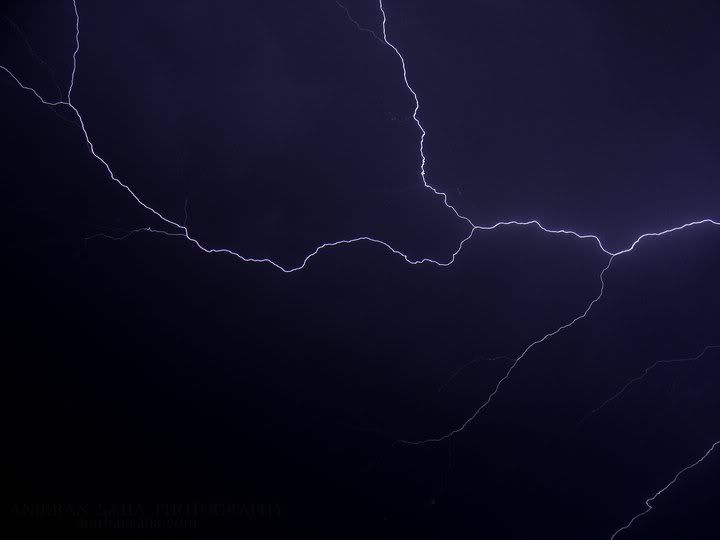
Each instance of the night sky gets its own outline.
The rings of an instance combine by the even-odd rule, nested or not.
[[[200,250],[177,228],[140,206],[91,153],[71,107],[48,107],[0,71],[4,296],[3,378],[6,520],[19,535],[71,533],[90,524],[125,538],[303,535],[504,539],[605,539],[646,508],[643,503],[720,440],[720,346],[720,273],[720,2],[384,0],[387,36],[405,59],[409,84],[419,97],[427,182],[446,195],[449,204],[479,227],[515,219],[598,237],[607,252],[626,250],[641,235],[705,219],[716,220],[639,242],[630,253],[610,259],[594,239],[546,232],[534,225],[476,230],[450,265],[410,264],[378,243],[359,242],[323,249],[297,273]],[[295,269],[321,244],[367,236],[387,243],[410,259],[449,262],[471,228],[422,183],[414,97],[404,82],[400,57],[382,39],[382,14],[375,0],[248,1],[132,0],[117,2],[78,0],[80,41],[72,98],[97,153],[142,202],[188,230],[202,245]],[[48,101],[67,101],[75,47],[75,16],[72,0],[25,0],[0,3],[0,64]],[[720,447],[654,501],[654,508],[617,539],[716,539],[720,533]],[[403,444],[441,437],[462,426],[515,365],[490,402],[462,431],[437,443]],[[583,319],[525,351],[529,345],[582,315],[604,286],[602,296]],[[604,406],[600,406],[655,362],[662,362]]]

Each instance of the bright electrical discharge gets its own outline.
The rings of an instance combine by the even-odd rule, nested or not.
[[[448,200],[447,194],[437,189],[427,182],[425,169],[426,157],[424,152],[426,132],[418,116],[420,105],[419,97],[409,81],[405,58],[397,47],[388,37],[387,24],[388,20],[382,0],[377,0],[382,19],[380,35],[359,25],[352,17],[348,9],[338,2],[350,21],[361,31],[365,32],[391,49],[401,64],[403,81],[414,102],[412,117],[419,131],[419,175],[424,187],[443,200],[443,204],[458,218],[468,226],[468,232],[445,262],[427,258],[414,259],[380,239],[364,236],[323,243],[306,255],[299,265],[286,267],[268,258],[252,258],[226,248],[209,248],[192,236],[185,223],[176,222],[148,205],[125,183],[117,177],[108,163],[97,153],[80,111],[71,101],[78,63],[77,58],[80,48],[80,27],[77,0],[72,0],[75,19],[75,45],[72,57],[72,68],[66,99],[54,101],[44,99],[37,90],[24,84],[8,67],[0,65],[0,69],[7,73],[20,88],[34,95],[41,103],[50,107],[67,107],[77,119],[90,154],[106,171],[110,179],[121,187],[143,208],[172,229],[170,231],[149,227],[140,228],[116,237],[101,233],[88,238],[102,237],[117,240],[125,239],[135,234],[146,232],[183,238],[205,253],[230,255],[243,262],[268,264],[285,273],[291,273],[304,269],[310,260],[324,250],[361,242],[376,244],[401,257],[410,265],[430,264],[442,267],[450,266],[466,244],[476,232],[490,231],[505,227],[534,227],[550,235],[568,235],[578,239],[592,241],[608,257],[607,263],[599,274],[600,290],[582,312],[554,330],[531,342],[510,362],[507,370],[484,401],[462,424],[442,435],[414,441],[402,440],[396,442],[409,445],[419,445],[444,441],[465,430],[478,415],[487,407],[517,366],[532,349],[584,319],[604,294],[605,286],[604,277],[616,258],[633,252],[639,243],[647,239],[659,237],[702,225],[711,226],[720,226],[720,221],[708,218],[691,221],[679,226],[656,232],[641,234],[627,248],[617,251],[609,251],[598,236],[593,234],[582,234],[572,230],[546,228],[538,220],[522,221],[512,220],[502,221],[489,225],[478,225],[458,211]],[[645,502],[647,509],[633,517],[627,524],[612,535],[611,540],[652,509],[652,502],[674,484],[682,474],[704,461],[720,443],[720,439],[697,461],[678,472],[672,481]],[[716,345],[707,347],[698,357],[658,362],[647,369],[641,376],[630,381],[623,388],[594,411],[596,412],[616,398],[658,364],[697,359]]]

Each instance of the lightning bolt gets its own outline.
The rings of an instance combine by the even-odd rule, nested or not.
[[[381,239],[364,236],[323,243],[307,254],[297,266],[284,266],[269,258],[256,258],[244,255],[227,248],[217,248],[207,247],[191,234],[185,222],[181,224],[145,203],[131,187],[116,176],[109,163],[97,152],[82,115],[71,99],[77,71],[80,48],[80,19],[76,0],[73,0],[75,45],[72,56],[72,69],[66,98],[55,101],[47,100],[35,89],[26,85],[7,67],[0,65],[1,69],[23,90],[31,94],[44,105],[54,108],[61,107],[69,109],[76,118],[91,157],[101,165],[110,180],[119,186],[142,208],[157,218],[174,232],[150,227],[140,228],[120,237],[103,234],[93,236],[120,240],[141,233],[151,233],[182,238],[204,253],[228,255],[245,263],[267,264],[285,273],[291,273],[304,269],[312,258],[329,249],[343,247],[358,243],[369,243],[374,244],[405,260],[410,265],[430,264],[440,267],[450,266],[466,244],[477,231],[487,232],[506,227],[534,227],[550,235],[571,236],[579,240],[588,240],[594,242],[602,252],[608,256],[608,260],[599,277],[600,285],[599,292],[582,312],[567,322],[530,343],[511,362],[509,368],[482,405],[462,424],[444,435],[419,441],[398,441],[407,444],[421,444],[445,440],[463,431],[487,407],[521,361],[536,347],[586,318],[595,304],[601,300],[605,289],[605,276],[615,258],[633,252],[640,242],[649,238],[656,238],[702,225],[720,226],[720,222],[709,218],[689,222],[679,226],[661,231],[642,234],[625,249],[614,252],[606,249],[598,235],[581,233],[567,229],[553,229],[543,226],[538,220],[520,221],[514,220],[502,221],[489,225],[477,225],[449,202],[447,194],[430,185],[426,178],[425,140],[427,133],[419,118],[420,102],[417,94],[409,81],[406,61],[399,49],[388,37],[388,18],[382,0],[377,0],[382,19],[382,31],[380,37],[374,31],[368,31],[392,50],[400,62],[403,81],[413,99],[414,107],[412,117],[419,131],[419,175],[424,187],[440,198],[447,209],[468,226],[468,233],[445,261],[426,258],[412,258]],[[366,30],[354,21],[346,9],[349,19],[362,30]]]
[[[22,40],[24,45],[30,56],[46,68],[54,84],[58,91],[58,95],[63,94],[56,80],[54,72],[45,59],[40,56],[33,48],[27,36],[23,31],[18,24],[5,14],[0,14],[1,17],[11,26]]]
[[[642,512],[636,515],[625,525],[615,531],[610,538],[610,540],[614,540],[619,534],[631,527],[634,522],[651,511],[653,508],[653,502],[661,495],[676,483],[683,474],[692,469],[704,461],[716,448],[720,444],[720,440],[718,440],[707,450],[703,456],[693,463],[680,470],[668,484],[663,487],[652,496],[645,501],[646,509]]]

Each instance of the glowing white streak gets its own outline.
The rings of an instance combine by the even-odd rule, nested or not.
[[[76,2],[77,1],[73,0],[73,8],[75,16],[76,25],[75,26],[75,48],[73,53],[72,62],[72,70],[69,85],[67,97],[68,104],[69,102],[70,104],[72,91],[74,86],[75,76],[77,68],[77,55],[79,51],[80,44],[79,37],[79,15]]]
[[[660,365],[689,362],[697,360],[701,358],[709,351],[715,349],[720,348],[720,345],[708,345],[700,353],[692,357],[688,357],[671,359],[660,360],[645,368],[640,375],[630,380],[623,386],[617,392],[607,399],[600,405],[591,411],[581,422],[581,423],[585,421],[591,416],[601,410],[613,401],[621,396],[631,386],[645,378],[651,370]]]
[[[79,16],[76,0],[72,0],[75,17],[75,47],[67,101],[52,102],[44,99],[34,88],[26,86],[6,67],[0,66],[22,89],[30,92],[42,103],[49,106],[68,106],[78,119],[82,133],[90,153],[105,169],[110,179],[124,189],[139,205],[162,221],[182,232],[174,233],[146,227],[131,233],[150,232],[171,236],[182,236],[206,254],[227,254],[243,262],[268,264],[285,273],[291,273],[305,268],[308,262],[323,250],[363,242],[376,244],[401,257],[410,265],[429,264],[444,267],[452,264],[466,243],[473,235],[476,230],[489,231],[508,226],[534,226],[546,233],[556,235],[569,235],[582,240],[593,240],[604,253],[611,257],[600,275],[601,293],[589,304],[583,314],[532,343],[514,360],[506,374],[502,377],[489,397],[462,426],[441,437],[418,442],[402,441],[411,444],[441,441],[461,431],[487,406],[520,361],[536,346],[575,324],[589,313],[592,307],[602,296],[604,288],[604,275],[615,257],[632,252],[641,241],[648,237],[657,237],[702,224],[720,225],[720,221],[709,219],[695,221],[659,232],[647,233],[640,236],[626,249],[616,252],[607,250],[597,235],[579,233],[571,230],[546,228],[538,220],[522,221],[503,221],[490,225],[476,225],[448,202],[447,194],[436,189],[426,181],[424,144],[426,133],[418,117],[420,104],[417,93],[409,83],[405,60],[397,47],[387,39],[387,17],[382,0],[379,0],[379,8],[382,15],[382,41],[393,50],[401,63],[404,83],[411,94],[415,104],[412,116],[420,132],[420,176],[424,186],[442,199],[446,207],[470,226],[469,234],[463,239],[447,261],[443,262],[428,258],[413,259],[382,240],[364,236],[321,244],[306,256],[299,265],[286,267],[268,258],[247,257],[227,248],[207,248],[191,235],[187,227],[169,218],[147,204],[126,184],[117,178],[110,166],[96,151],[80,112],[71,100],[77,68],[77,56],[79,52]]]
[[[344,10],[346,14],[347,18],[359,31],[370,34],[372,37],[385,46],[385,41],[381,38],[372,30],[364,27],[359,24],[352,16],[348,8],[338,1],[336,0],[336,4]]]
[[[425,169],[426,161],[426,157],[424,153],[424,144],[426,132],[418,118],[418,113],[420,106],[418,95],[408,81],[408,77],[405,59],[395,45],[387,39],[387,18],[383,4],[383,0],[379,0],[379,8],[382,14],[382,33],[383,41],[395,52],[401,63],[404,83],[414,99],[415,105],[412,117],[421,133],[419,145],[419,150],[421,158],[420,167],[420,175],[424,186],[443,199],[444,204],[448,208],[460,219],[464,221],[474,229],[476,228],[475,224],[468,218],[460,214],[456,208],[449,203],[447,194],[438,190],[426,182],[426,173]]]
[[[716,226],[720,226],[720,222],[709,218],[694,221],[658,232],[645,233],[641,235],[626,249],[613,253],[613,255],[622,255],[633,251],[640,242],[646,238],[653,237],[658,237],[699,225],[710,224]]]
[[[616,252],[611,252],[605,249],[597,235],[581,235],[572,231],[560,230],[548,230],[537,221],[525,222],[503,222],[487,228],[477,227],[473,229],[491,230],[500,225],[536,225],[542,230],[555,234],[569,234],[581,239],[592,238],[597,242],[601,250],[610,256],[608,263],[600,274],[601,288],[599,294],[588,305],[582,314],[527,346],[518,357],[514,359],[505,375],[499,380],[493,390],[479,408],[475,410],[471,416],[458,427],[441,436],[416,441],[402,440],[396,441],[399,443],[413,445],[440,442],[449,438],[463,431],[491,402],[520,361],[536,346],[550,338],[569,328],[589,314],[593,306],[602,298],[605,288],[604,276],[615,258],[632,252],[639,243],[646,238],[659,237],[694,226],[705,224],[720,225],[720,223],[711,219],[703,219],[659,232],[643,234],[635,240],[629,248]]]
[[[109,240],[118,241],[124,240],[140,233],[147,232],[165,235],[171,237],[185,237],[184,233],[173,233],[159,229],[157,229],[150,227],[145,227],[141,228],[135,229],[118,236],[105,233],[97,233],[85,238],[85,242],[97,238],[101,238]]]
[[[615,257],[611,257],[606,265],[600,274],[600,280],[601,284],[600,291],[596,297],[591,301],[582,313],[569,322],[546,334],[542,337],[534,341],[523,350],[521,354],[514,359],[506,373],[496,384],[493,390],[489,395],[483,404],[478,407],[473,414],[458,427],[439,437],[415,441],[403,440],[397,441],[398,443],[412,445],[420,445],[428,443],[436,443],[446,440],[463,431],[491,402],[494,397],[500,390],[504,382],[508,379],[515,368],[520,362],[533,348],[585,318],[591,310],[595,303],[599,301],[603,295],[605,287],[604,275],[611,265]]]
[[[610,540],[614,540],[617,536],[617,535],[626,530],[637,520],[649,512],[653,509],[652,503],[669,488],[676,483],[680,476],[684,474],[687,471],[695,467],[704,461],[715,449],[720,444],[720,440],[716,441],[704,455],[695,462],[679,471],[675,476],[671,482],[670,482],[645,501],[647,509],[636,515],[625,525],[614,532],[610,538]]]
[[[30,92],[35,95],[38,100],[45,105],[52,106],[69,105],[69,103],[65,101],[60,100],[55,102],[47,101],[33,88],[27,86],[22,83],[9,69],[4,66],[0,65],[0,69],[7,73],[18,85],[22,89]]]

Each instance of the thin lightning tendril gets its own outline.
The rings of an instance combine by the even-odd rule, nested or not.
[[[428,443],[436,443],[448,439],[461,432],[488,406],[519,363],[535,346],[539,345],[550,338],[573,325],[587,316],[594,304],[600,300],[603,295],[605,285],[604,276],[612,263],[614,256],[612,256],[600,275],[600,290],[597,296],[591,301],[583,312],[569,322],[559,327],[553,331],[534,341],[523,350],[522,353],[513,360],[505,374],[496,384],[493,390],[489,395],[484,403],[477,408],[473,414],[458,427],[439,437],[416,441],[400,440],[400,443],[411,445],[420,445]]]
[[[720,349],[720,344],[716,345],[709,345],[703,348],[696,356],[661,360],[655,362],[643,370],[641,374],[631,379],[625,384],[614,394],[586,415],[579,423],[582,424],[593,415],[600,411],[612,402],[622,396],[630,387],[644,379],[653,369],[661,365],[666,365],[689,362],[698,360],[705,356],[708,351]]]
[[[367,28],[363,26],[353,18],[348,8],[343,4],[336,0],[336,4],[345,11],[348,19],[359,31],[366,33],[372,36],[376,40],[384,46],[385,46],[385,42],[376,32],[371,29]]]
[[[495,362],[500,361],[507,360],[507,357],[501,356],[491,358],[487,358],[480,356],[475,358],[469,362],[461,366],[453,372],[437,390],[438,393],[442,392],[445,388],[449,386],[454,379],[462,372],[471,366],[475,365],[481,361],[488,362]]]
[[[703,456],[693,463],[680,470],[670,482],[645,501],[646,509],[642,512],[636,515],[625,525],[614,532],[610,538],[610,540],[614,540],[619,534],[631,527],[634,522],[651,511],[653,508],[653,502],[661,495],[677,482],[680,477],[686,472],[692,469],[704,461],[716,448],[720,444],[720,440],[718,440],[707,450]]]
[[[595,304],[602,298],[605,287],[604,277],[616,257],[631,253],[643,239],[660,237],[701,225],[720,226],[720,221],[708,218],[694,221],[661,231],[642,234],[625,249],[614,252],[607,249],[597,235],[579,233],[572,230],[547,228],[537,220],[521,221],[513,220],[501,221],[491,225],[477,225],[469,218],[460,213],[449,201],[446,193],[437,189],[427,182],[425,167],[427,161],[424,150],[427,133],[418,117],[420,102],[417,94],[409,81],[405,59],[398,48],[388,39],[387,24],[388,20],[382,0],[377,0],[382,19],[381,41],[394,52],[401,64],[403,80],[414,101],[414,107],[412,117],[420,132],[419,149],[420,162],[419,173],[424,186],[442,199],[444,205],[459,219],[469,225],[469,231],[445,262],[423,257],[414,259],[382,240],[366,236],[323,243],[307,254],[300,264],[295,266],[284,266],[267,257],[261,258],[248,257],[227,248],[208,248],[191,235],[186,224],[177,222],[147,204],[125,183],[117,177],[108,162],[100,156],[96,150],[79,109],[72,103],[72,93],[75,83],[80,47],[80,20],[77,5],[77,0],[73,0],[75,46],[72,57],[72,68],[66,100],[51,101],[44,99],[36,89],[26,85],[7,67],[0,65],[0,69],[7,73],[20,88],[34,95],[41,103],[50,107],[68,107],[77,118],[81,131],[90,154],[106,171],[110,179],[126,191],[137,204],[177,232],[171,232],[151,227],[139,228],[120,238],[100,233],[89,238],[101,237],[119,240],[144,232],[181,237],[206,254],[226,254],[247,263],[259,263],[268,264],[285,273],[291,273],[304,269],[310,260],[321,252],[333,248],[364,242],[379,245],[412,265],[430,264],[440,267],[450,266],[476,231],[490,231],[506,227],[533,227],[551,235],[571,236],[579,240],[591,240],[610,258],[600,274],[600,290],[581,314],[529,344],[511,363],[506,373],[498,382],[484,403],[463,423],[443,436],[417,441],[397,441],[413,445],[443,441],[463,431],[490,403],[522,359],[537,346],[574,325],[588,315]],[[342,6],[351,21],[363,30],[352,18],[346,8]],[[378,34],[368,31],[378,39]]]
[[[135,229],[127,232],[121,235],[114,235],[106,233],[97,233],[85,238],[86,242],[97,238],[101,238],[109,240],[118,241],[125,240],[135,235],[146,232],[158,234],[170,237],[184,237],[184,233],[173,233],[160,229],[156,229],[152,227],[142,227],[144,228]]]

